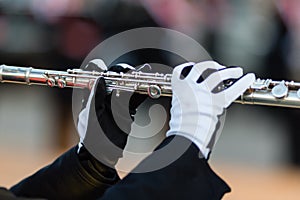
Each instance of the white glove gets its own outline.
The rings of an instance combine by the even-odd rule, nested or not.
[[[84,99],[84,100],[88,99],[85,106],[79,114],[78,119],[77,129],[80,137],[80,144],[84,139],[87,133],[88,126],[91,126],[91,122],[89,124],[89,121],[91,121],[90,117],[90,112],[91,106],[95,106],[96,105],[91,105],[91,104],[96,92],[96,88],[94,84],[89,94],[88,98]],[[99,59],[92,59],[84,68],[85,70],[96,71],[101,72],[109,70],[103,60]],[[135,68],[129,65],[124,63],[121,63],[114,66],[115,68],[119,68],[118,70],[124,71],[125,70],[134,70]],[[96,118],[96,116],[94,120],[98,119]],[[97,82],[99,81],[94,81]],[[94,122],[97,123],[99,122]]]
[[[80,141],[78,150],[79,154],[82,145],[97,159],[102,163],[112,167],[114,167],[118,160],[123,155],[123,151],[127,142],[128,135],[130,132],[134,116],[138,107],[147,97],[146,95],[124,91],[121,91],[120,97],[115,96],[114,92],[107,94],[106,89],[105,79],[101,77],[96,79],[91,91],[84,91],[88,93],[83,97],[83,108],[78,117],[77,129],[80,137]],[[108,69],[102,60],[93,63],[86,69],[93,67],[94,70],[100,71],[104,71],[106,70],[117,73],[121,72],[125,73],[128,72],[134,68],[126,64],[119,64],[109,67]]]
[[[82,109],[80,113],[79,112],[78,120],[77,129],[80,139],[79,147],[80,145],[81,147],[81,143],[85,137],[87,131],[89,118],[90,110],[92,99],[94,95],[95,91],[95,85],[92,86],[91,92],[88,99],[86,103],[86,107]],[[94,64],[94,66],[92,70],[100,71],[106,71],[107,69],[107,67],[103,60],[99,59],[92,59],[84,68],[86,71],[87,69],[90,64]]]
[[[192,141],[200,150],[205,158],[207,158],[218,138],[217,133],[219,118],[224,112],[226,108],[244,92],[255,80],[255,74],[248,74],[242,77],[243,71],[240,67],[226,68],[213,61],[208,61],[195,64],[193,63],[186,63],[178,66],[173,70],[172,83],[172,93],[173,91],[170,124],[170,129],[167,133],[167,136],[178,135],[185,137]],[[214,90],[219,84],[228,79],[240,79],[228,88],[215,93]],[[181,75],[183,68],[193,65],[192,69],[184,79]],[[207,78],[203,77],[199,77],[209,69],[214,70]]]

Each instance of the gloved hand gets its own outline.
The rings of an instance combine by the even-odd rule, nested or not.
[[[122,151],[126,144],[127,139],[127,135],[130,131],[130,127],[132,120],[130,113],[135,115],[135,109],[147,96],[134,94],[131,97],[129,92],[120,93],[120,98],[114,99],[114,94],[107,94],[105,84],[103,78],[99,78],[94,84],[92,90],[88,91],[87,95],[84,95],[83,108],[78,117],[78,132],[80,136],[80,144],[74,148],[71,149],[62,155],[51,164],[43,168],[31,176],[23,180],[10,189],[16,196],[37,197],[43,197],[47,199],[70,199],[75,200],[80,199],[96,199],[101,197],[107,189],[118,182],[119,178],[114,166],[118,160],[122,155]],[[89,68],[85,70],[91,70],[95,69],[106,70],[106,66],[102,60],[94,60],[89,66],[95,68],[91,69]],[[117,117],[119,121],[124,123],[121,129],[115,121],[116,117],[113,115],[112,106],[120,104],[120,109]],[[119,65],[110,69],[118,72],[118,70],[126,71],[131,67],[124,65]],[[119,151],[114,150],[117,146]],[[128,129],[126,131],[123,126]]]
[[[102,163],[111,167],[113,167],[121,156],[122,158],[122,152],[126,144],[128,135],[131,129],[131,125],[133,121],[133,117],[136,112],[137,107],[147,98],[147,96],[130,92],[120,91],[120,96],[116,97],[115,93],[107,94],[104,78],[98,78],[95,82],[89,96],[85,97],[84,102],[84,107],[79,115],[77,128],[80,136],[81,145],[83,144],[88,151],[89,152]],[[98,71],[102,71],[127,72],[134,69],[134,68],[126,64],[120,64],[107,69],[107,68],[103,61],[98,59],[97,61],[93,60],[92,65],[95,67],[99,69]]]
[[[213,61],[207,61],[195,64],[193,63],[186,63],[176,67],[173,71],[172,81],[171,79],[173,93],[171,110],[170,129],[167,133],[167,136],[178,135],[185,137],[192,141],[200,150],[205,158],[207,158],[219,136],[217,133],[220,123],[220,117],[228,106],[241,95],[245,92],[248,87],[255,81],[255,74],[247,74],[243,77],[243,71],[240,67],[226,68]],[[238,79],[234,84],[227,88],[220,91],[214,89],[228,79]],[[187,76],[183,79],[182,72],[186,71],[188,67],[192,67]],[[207,77],[203,76],[208,73]]]

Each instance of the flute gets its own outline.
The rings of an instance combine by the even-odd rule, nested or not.
[[[172,74],[154,73],[147,73],[140,71],[134,71],[127,73],[108,71],[103,72],[91,71],[87,71],[80,69],[71,69],[64,71],[37,69],[30,67],[24,67],[1,65],[0,68],[0,83],[14,83],[32,85],[43,85],[51,87],[68,88],[84,88],[91,89],[96,79],[101,76],[105,81],[108,94],[109,93],[116,89],[118,96],[120,91],[128,91],[142,94],[146,94],[150,97],[155,99],[164,96],[172,96],[172,91],[171,82]],[[270,79],[257,79],[234,103],[246,104],[270,106],[274,106],[294,108],[300,108],[300,83],[292,81],[274,81]],[[233,83],[229,81],[222,87],[228,87]]]

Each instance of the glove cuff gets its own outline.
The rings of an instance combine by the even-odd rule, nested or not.
[[[115,169],[108,167],[110,166],[105,165],[92,156],[84,146],[82,143],[79,143],[76,149],[79,160],[85,170],[91,175],[95,178],[97,179],[97,177],[102,178],[102,180],[105,176],[105,179],[111,180],[115,180],[112,182],[117,182],[119,179],[118,175]]]
[[[189,134],[185,134],[180,132],[177,132],[169,130],[166,135],[167,137],[174,136],[178,135],[183,137],[191,141],[197,146],[199,150],[202,154],[204,157],[204,158],[208,159],[210,153],[210,149],[206,148],[203,143],[204,142],[199,141],[196,137],[190,136]]]

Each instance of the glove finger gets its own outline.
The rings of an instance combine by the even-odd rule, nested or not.
[[[131,70],[135,70],[135,68],[130,65],[123,63],[119,63],[121,64],[117,64],[109,67],[108,70],[109,71],[117,72],[118,73],[122,72],[125,73]]]
[[[95,94],[95,107],[97,115],[100,115],[102,113],[105,106],[105,100],[108,96],[106,91],[106,87],[104,78],[103,77],[99,77],[98,80],[97,78],[91,91],[92,94],[92,90]]]
[[[107,70],[107,66],[106,65],[102,59],[94,59],[90,61],[89,62],[84,68],[84,69],[94,71],[92,70],[99,71],[105,71]]]
[[[196,63],[191,62],[187,62],[187,63],[182,64],[175,67],[172,73],[172,80],[171,80],[172,82],[178,80],[182,79],[182,77],[181,77],[183,70],[187,67],[192,66]]]
[[[239,78],[243,75],[243,71],[242,68],[238,67],[234,67],[230,68],[226,68],[219,71],[213,73],[205,79],[205,83],[206,85],[209,89],[211,91],[221,83],[225,80],[231,79],[235,79]]]
[[[102,83],[100,81],[104,78],[98,78],[95,82],[93,86],[85,103],[86,104],[83,108],[78,117],[77,128],[79,135],[82,141],[84,139],[87,131],[88,126],[90,119],[90,114],[93,113],[93,109],[92,111],[89,109],[93,108],[98,109],[93,106],[92,105],[92,104],[96,104],[97,105],[95,102],[95,92],[97,92],[98,85],[100,87],[101,87]],[[100,92],[102,91],[101,88],[100,88],[98,94],[101,95]],[[103,100],[100,101],[102,101],[99,105],[103,104]],[[99,85],[98,82],[100,82],[101,83]]]
[[[136,93],[133,93],[129,100],[129,112],[131,116],[135,114],[136,112],[136,108],[149,96]],[[135,70],[135,68],[130,65],[123,63],[121,63],[110,67],[109,70],[110,71],[118,72],[119,73],[121,72],[126,73],[131,70]],[[123,91],[124,93],[127,91]]]
[[[225,68],[224,66],[220,65],[217,63],[213,61],[204,61],[206,62],[201,62],[194,65],[191,71],[187,77],[189,79],[190,79],[195,82],[198,81],[198,80],[206,70],[210,69],[219,70]]]
[[[224,91],[226,100],[225,104],[225,108],[226,108],[235,100],[240,96],[252,85],[255,80],[255,74],[251,73],[249,73],[245,75],[237,81],[231,86],[222,92],[223,93]]]
[[[106,65],[103,60],[99,59],[94,59],[90,61],[89,62],[84,68],[84,70],[89,71],[95,71],[99,72],[106,71],[107,69]],[[87,89],[84,89],[82,92],[82,108],[85,108],[87,103],[87,101],[90,95],[91,90]]]

